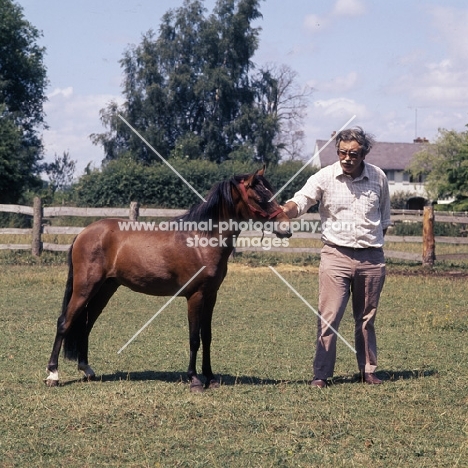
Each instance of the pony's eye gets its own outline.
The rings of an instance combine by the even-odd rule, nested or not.
[[[260,203],[267,204],[270,198],[270,193],[268,189],[266,187],[262,186],[261,185],[261,190],[259,190],[258,197],[258,202]]]

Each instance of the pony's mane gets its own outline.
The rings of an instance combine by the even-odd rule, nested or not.
[[[237,185],[250,178],[252,174],[234,175],[231,179],[216,183],[206,197],[206,201],[198,203],[190,208],[188,212],[181,216],[176,218],[177,221],[196,222],[205,222],[210,220],[217,221],[221,219],[227,219],[235,216],[235,212],[231,189],[233,185]],[[256,189],[259,194],[262,195],[266,202],[270,197],[274,190],[268,181],[262,175],[256,175],[253,179],[252,187]]]
[[[188,212],[177,219],[179,220],[193,222],[201,222],[210,220],[218,220],[223,215],[229,214],[233,215],[234,211],[234,206],[231,191],[231,186],[234,181],[234,178],[216,183],[205,198],[207,201],[203,201],[191,207]]]

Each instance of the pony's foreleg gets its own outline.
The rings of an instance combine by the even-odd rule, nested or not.
[[[188,312],[189,334],[189,341],[190,353],[189,364],[187,373],[190,383],[190,392],[197,393],[203,392],[203,385],[197,374],[196,366],[197,354],[200,347],[200,313],[203,302],[203,298],[202,294],[197,292],[188,299]]]
[[[219,388],[219,382],[215,377],[212,371],[211,362],[212,319],[213,310],[216,302],[217,294],[212,295],[214,296],[206,297],[204,301],[203,308],[201,312],[201,337],[203,354],[202,357],[202,372],[206,379],[205,388]]]
[[[190,357],[188,371],[188,377],[190,381],[190,388],[191,392],[201,392],[204,390],[203,385],[197,374],[196,367],[197,355],[201,342],[203,346],[202,365],[202,372],[206,379],[205,388],[215,388],[219,386],[219,382],[216,379],[212,371],[210,354],[211,340],[211,323],[213,310],[216,300],[216,293],[204,297],[202,292],[197,292],[188,299],[188,313],[189,327],[190,349]]]

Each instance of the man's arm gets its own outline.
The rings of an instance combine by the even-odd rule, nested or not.
[[[289,201],[284,205],[283,204],[282,208],[285,213],[290,219],[298,217],[297,216],[298,212],[298,208],[295,202],[291,201]]]
[[[384,176],[383,184],[380,199],[381,222],[383,225],[383,236],[385,237],[388,228],[391,224],[391,208],[389,187],[387,178]]]

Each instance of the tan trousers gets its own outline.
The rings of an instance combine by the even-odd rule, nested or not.
[[[382,248],[358,249],[326,246],[322,247],[319,274],[319,313],[325,320],[318,319],[317,345],[313,368],[315,378],[325,380],[333,375],[336,357],[337,334],[325,323],[328,322],[337,332],[349,299],[352,295],[352,305],[355,324],[355,345],[358,369],[367,373],[375,372],[377,365],[377,346],[374,325],[378,304],[385,278],[385,260]]]

